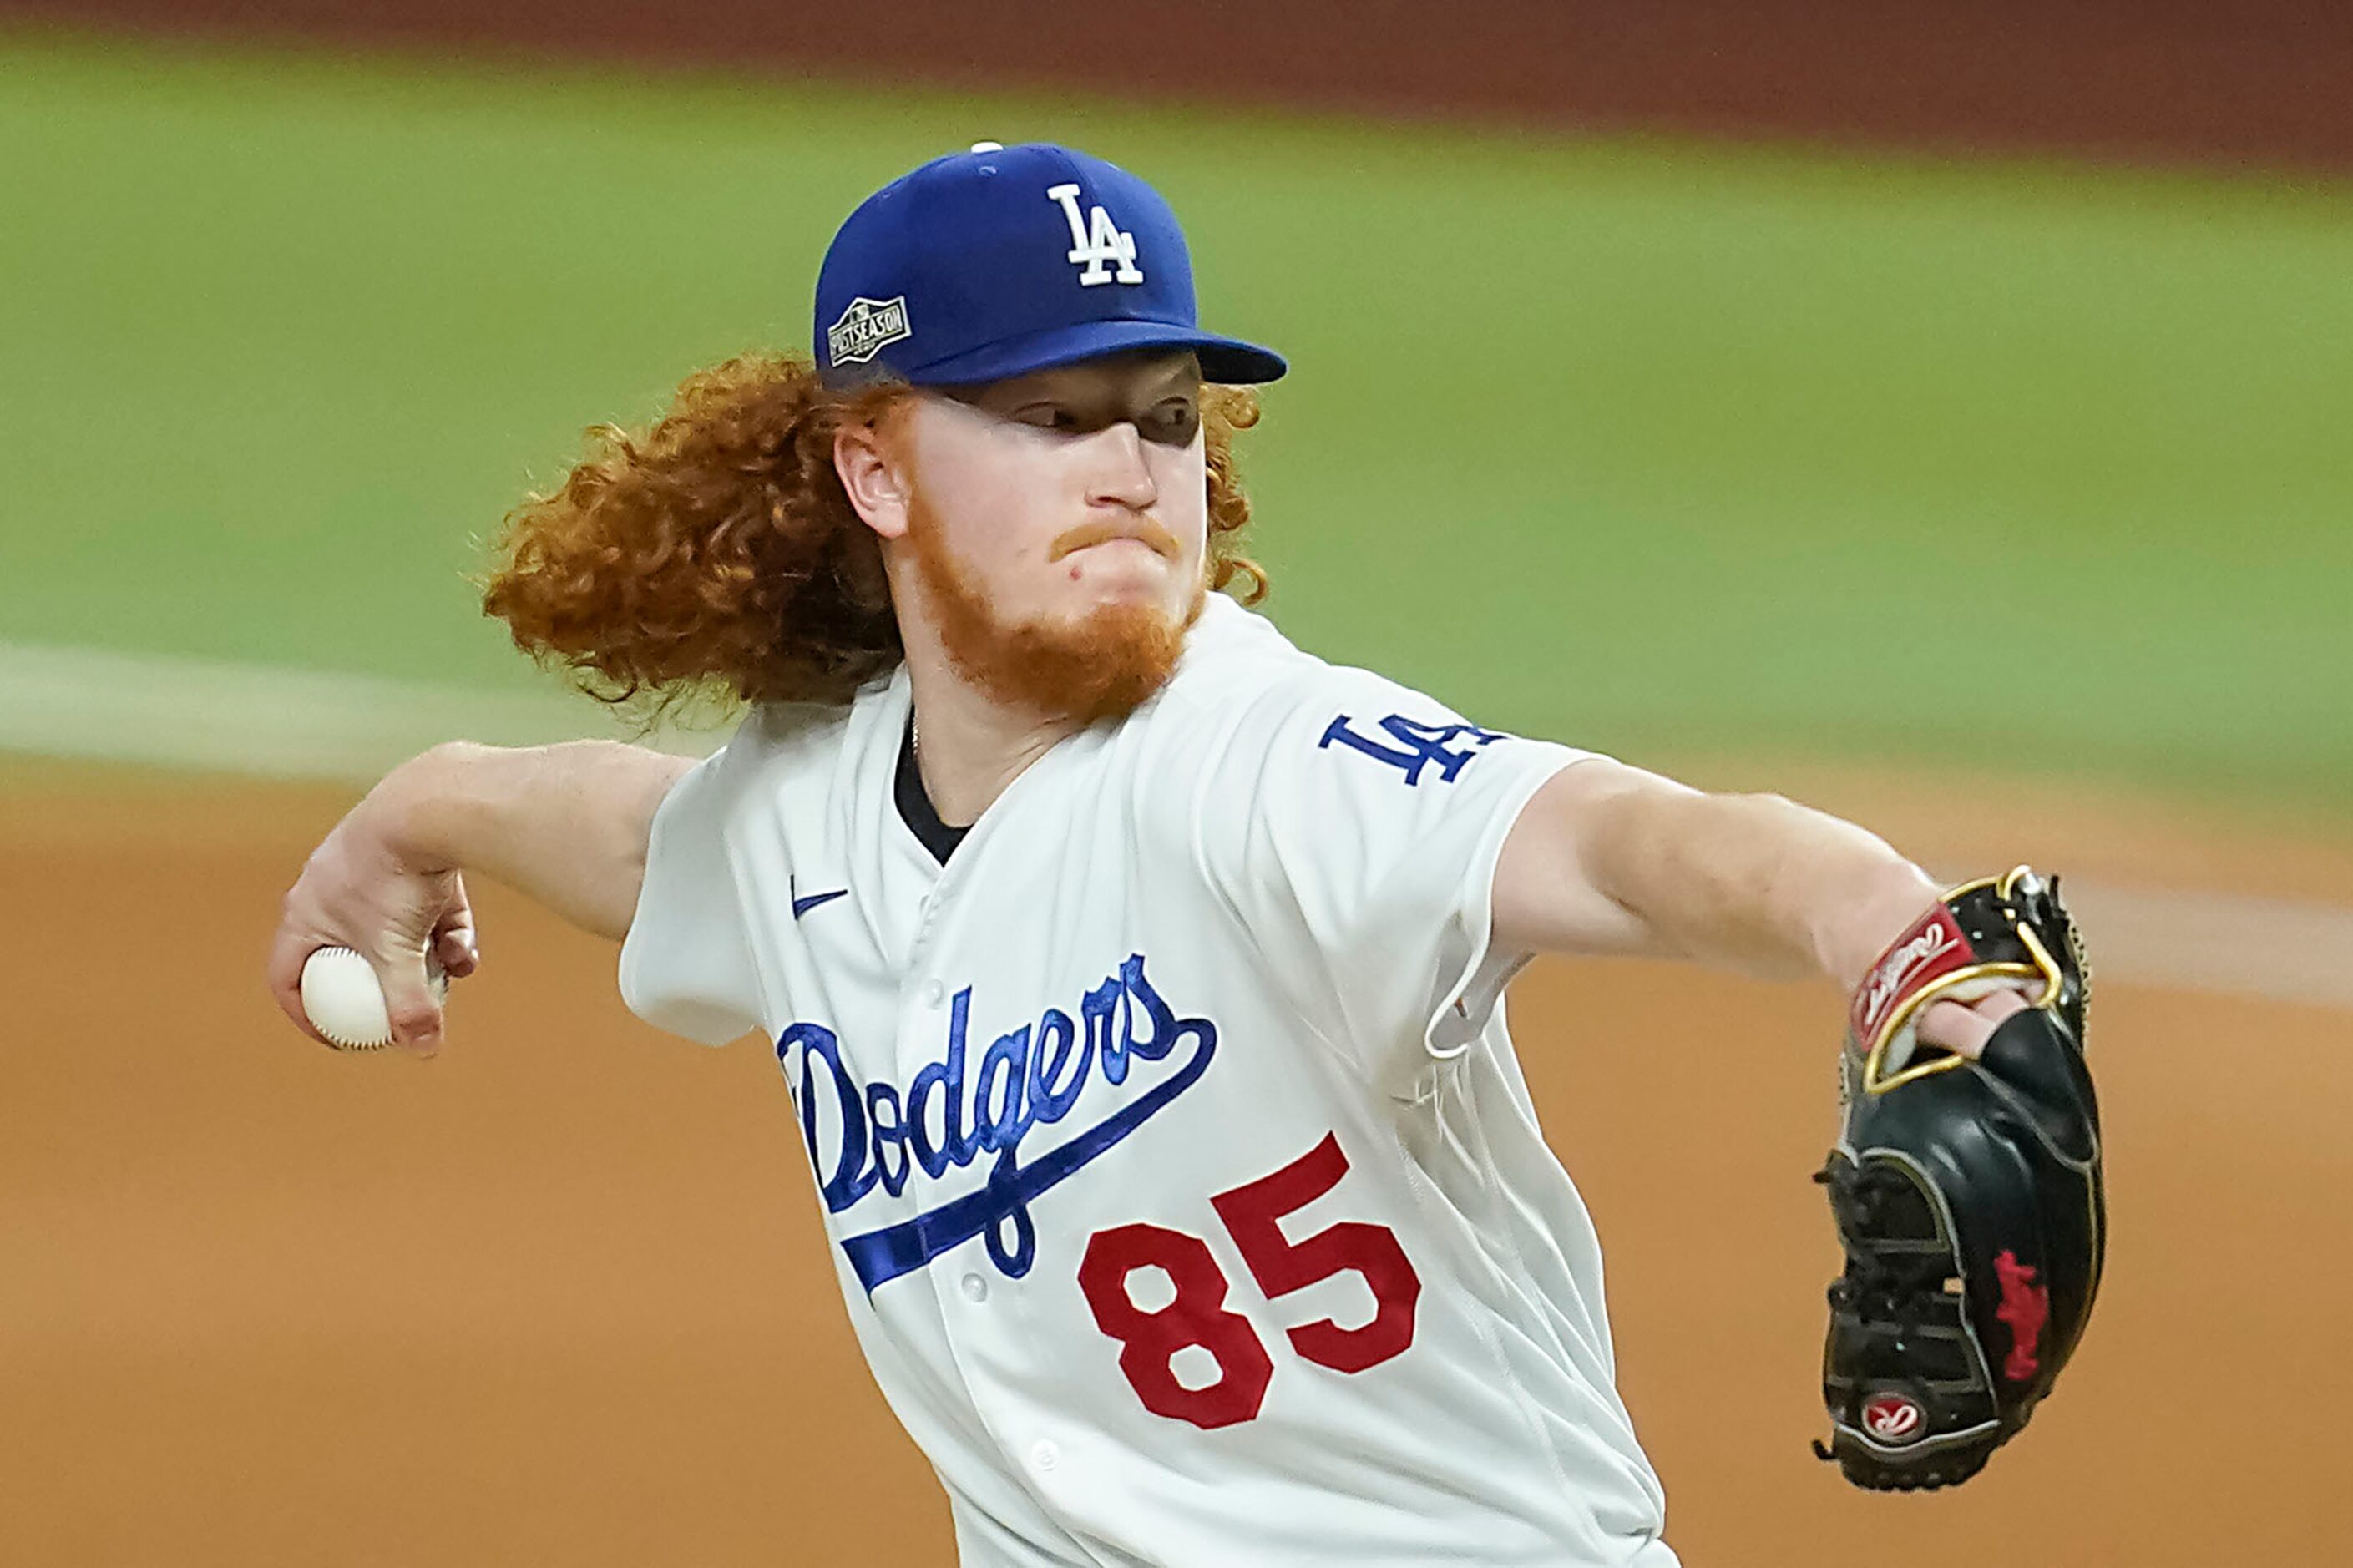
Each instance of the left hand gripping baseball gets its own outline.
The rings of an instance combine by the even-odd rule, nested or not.
[[[394,1033],[386,997],[367,958],[349,947],[330,945],[314,950],[304,962],[300,982],[301,1001],[306,1017],[326,1042],[341,1049],[364,1051],[382,1049],[393,1044]],[[426,957],[427,983],[437,1005],[446,1002],[448,982],[441,966],[429,952]]]
[[[268,966],[272,994],[291,1022],[320,1043],[343,1050],[397,1046],[424,1056],[437,1050],[443,1032],[447,982],[475,973],[480,963],[472,913],[459,873],[414,866],[399,852],[395,810],[379,788],[345,816],[319,846],[285,897]]]

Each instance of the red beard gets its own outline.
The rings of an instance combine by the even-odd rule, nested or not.
[[[1090,723],[1102,719],[1125,716],[1149,698],[1170,678],[1181,653],[1185,633],[1199,616],[1207,596],[1207,583],[1198,584],[1180,622],[1155,605],[1117,604],[1100,606],[1074,624],[1009,623],[1002,619],[947,552],[935,515],[918,498],[912,506],[906,538],[948,658],[959,675],[998,702]]]

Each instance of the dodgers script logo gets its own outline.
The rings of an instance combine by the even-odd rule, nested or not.
[[[828,1212],[847,1213],[878,1186],[896,1198],[918,1173],[934,1181],[993,1155],[984,1184],[907,1219],[841,1239],[844,1252],[867,1291],[982,1235],[991,1259],[1008,1279],[1024,1277],[1033,1264],[1037,1241],[1029,1205],[1126,1137],[1200,1079],[1214,1056],[1219,1030],[1208,1017],[1180,1017],[1147,979],[1140,952],[1082,997],[1076,1017],[1056,1007],[991,1042],[967,1080],[967,1035],[972,990],[966,986],[953,997],[945,1050],[917,1071],[905,1089],[889,1081],[859,1082],[843,1061],[838,1035],[819,1024],[797,1021],[778,1037],[776,1056],[791,1082],[793,1048],[800,1049],[796,1099]],[[1093,1082],[1123,1086],[1138,1064],[1176,1063],[1168,1074],[1096,1120],[1079,1113]],[[1024,1163],[1023,1145],[1038,1129],[1071,1121],[1081,1129]]]

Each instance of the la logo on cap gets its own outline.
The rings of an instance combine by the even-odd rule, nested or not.
[[[1085,265],[1078,279],[1081,286],[1091,287],[1114,281],[1132,285],[1145,282],[1145,274],[1136,265],[1136,246],[1131,233],[1120,230],[1104,206],[1099,204],[1092,205],[1091,221],[1082,215],[1079,200],[1082,187],[1073,182],[1050,186],[1046,196],[1062,206],[1073,244],[1067,259],[1074,265]],[[1116,272],[1109,268],[1111,263],[1117,263]]]

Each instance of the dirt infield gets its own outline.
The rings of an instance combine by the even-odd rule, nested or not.
[[[787,1098],[756,1045],[712,1053],[659,1037],[627,1016],[612,991],[612,951],[492,888],[480,890],[486,972],[459,992],[449,1049],[435,1063],[338,1058],[305,1044],[279,1019],[259,977],[277,898],[347,794],[17,765],[0,772],[0,842],[17,984],[0,1098],[0,1561],[27,1563],[947,1563],[945,1506],[867,1379],[839,1303]],[[1513,994],[1516,1033],[1552,1136],[1602,1227],[1626,1396],[1670,1489],[1670,1536],[1692,1564],[1809,1565],[1874,1539],[1908,1564],[2322,1562],[2353,1542],[2353,1501],[2335,1476],[2353,1379],[2334,1345],[2348,1283],[2341,1195],[2353,1159],[2335,1121],[2353,1094],[2347,1015],[2111,985],[2097,1002],[2116,1220],[2109,1281],[2085,1351],[2025,1437],[1961,1493],[1919,1500],[1861,1498],[1811,1459],[1820,1294],[1833,1255],[1811,1169],[1831,1118],[1824,994],[1626,963],[1539,966]],[[2305,857],[2353,865],[2342,842]]]

